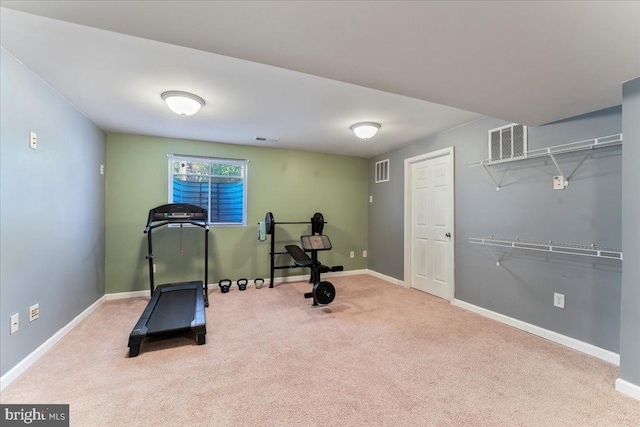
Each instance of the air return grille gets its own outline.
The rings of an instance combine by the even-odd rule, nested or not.
[[[527,155],[527,127],[519,124],[513,124],[490,130],[488,131],[489,156],[492,161],[522,157]]]
[[[376,162],[375,167],[375,183],[379,183],[389,181],[389,159],[385,159],[384,161]]]

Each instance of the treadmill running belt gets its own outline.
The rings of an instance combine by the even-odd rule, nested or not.
[[[180,290],[165,291],[160,294],[155,307],[147,323],[148,334],[152,334],[160,332],[168,332],[186,329],[191,327],[194,320],[194,315],[195,307],[194,302],[196,298],[197,289],[182,289]]]

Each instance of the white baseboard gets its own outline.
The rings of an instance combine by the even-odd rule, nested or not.
[[[620,362],[620,355],[610,351],[546,329],[534,325],[472,304],[454,298],[452,305],[462,308],[514,327],[549,340],[590,355],[619,366]]]
[[[362,269],[358,270],[353,270],[337,272],[327,273],[323,273],[324,276],[325,274],[330,277],[349,276],[358,275],[369,274],[369,270],[367,269]]]
[[[367,273],[375,277],[386,281],[390,283],[398,285],[404,287],[406,287],[406,283],[402,280],[393,278],[394,277],[387,276],[372,270],[367,270]]]
[[[83,320],[99,307],[105,300],[105,296],[100,297],[100,298],[52,336],[0,378],[0,390],[2,390],[15,380],[50,349],[62,338]]]
[[[615,381],[615,389],[620,392],[629,396],[635,399],[640,400],[640,386],[631,383],[620,378]]]
[[[125,292],[106,294],[105,297],[107,301],[123,299],[138,297],[150,297],[150,290],[144,290],[142,291],[135,291]]]

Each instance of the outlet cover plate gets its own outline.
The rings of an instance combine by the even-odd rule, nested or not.
[[[30,148],[35,149],[37,149],[37,136],[35,132],[30,132],[29,135],[29,144]]]
[[[16,313],[10,317],[10,334],[12,334],[18,331],[19,327],[19,315],[20,314]]]
[[[554,293],[554,306],[560,308],[565,308],[565,296],[564,294]]]

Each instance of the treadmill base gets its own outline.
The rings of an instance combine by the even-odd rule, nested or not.
[[[183,330],[192,330],[196,336],[197,345],[205,344],[206,329],[204,288],[202,281],[195,281],[161,285],[157,287],[144,311],[129,337],[129,358],[138,356],[142,341],[148,336]]]

